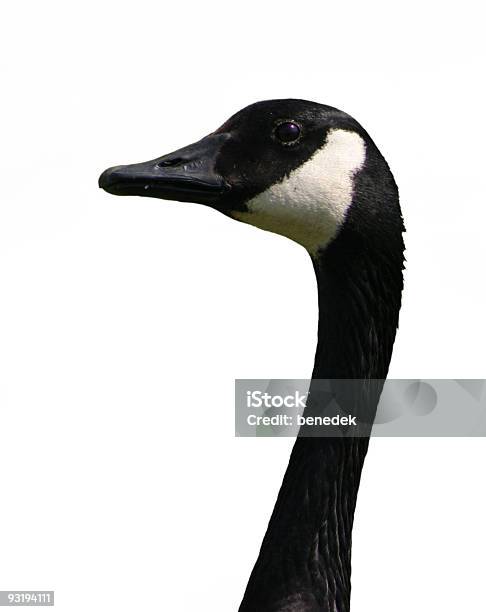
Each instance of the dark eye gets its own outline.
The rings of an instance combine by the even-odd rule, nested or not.
[[[301,129],[299,125],[292,121],[286,121],[277,125],[275,129],[275,136],[278,140],[284,144],[290,144],[294,142],[299,138],[301,133]]]

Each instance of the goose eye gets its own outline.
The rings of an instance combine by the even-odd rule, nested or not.
[[[281,142],[285,144],[289,144],[295,142],[299,137],[301,133],[301,129],[299,125],[293,121],[289,121],[280,123],[275,129],[275,135],[277,139]]]

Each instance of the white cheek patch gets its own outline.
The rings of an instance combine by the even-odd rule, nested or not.
[[[301,244],[313,255],[320,248],[325,247],[336,234],[345,219],[347,211],[352,201],[354,176],[364,164],[366,152],[365,142],[357,133],[340,129],[334,129],[329,132],[324,146],[300,167],[291,172],[289,176],[256,196],[247,203],[248,212],[234,214],[235,218],[266,230],[286,236]]]

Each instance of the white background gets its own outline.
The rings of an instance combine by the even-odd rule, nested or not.
[[[362,121],[388,160],[398,182],[407,229],[406,289],[390,375],[396,377],[484,377],[485,328],[484,73],[483,28],[479,2],[332,2],[266,3],[114,1],[75,3],[48,0],[5,5],[1,32],[0,403],[0,589],[55,589],[58,611],[236,611],[270,515],[293,442],[289,439],[234,439],[233,382],[235,377],[309,377],[313,363],[317,318],[316,292],[311,264],[303,249],[287,240],[232,221],[204,207],[139,198],[115,198],[97,189],[98,174],[107,166],[150,159],[201,138],[241,107],[263,98],[300,97],[338,106]],[[373,439],[365,467],[353,534],[353,610],[385,612],[483,610],[486,495],[484,489],[485,444],[483,439]]]

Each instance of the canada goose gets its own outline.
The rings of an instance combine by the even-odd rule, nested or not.
[[[370,386],[369,381],[386,379],[397,327],[403,282],[403,227],[397,188],[387,163],[365,130],[350,116],[334,108],[307,101],[290,99],[259,102],[240,111],[213,133],[194,144],[145,163],[109,168],[100,177],[99,186],[115,195],[138,195],[206,204],[231,217],[283,235],[303,245],[311,256],[318,283],[319,315],[318,338],[313,379],[360,379],[359,393],[370,402],[372,418],[381,392],[381,383]],[[347,612],[350,604],[351,536],[354,512],[361,472],[368,445],[368,437],[305,437],[299,435],[258,557],[240,607],[240,612],[300,611]]]

